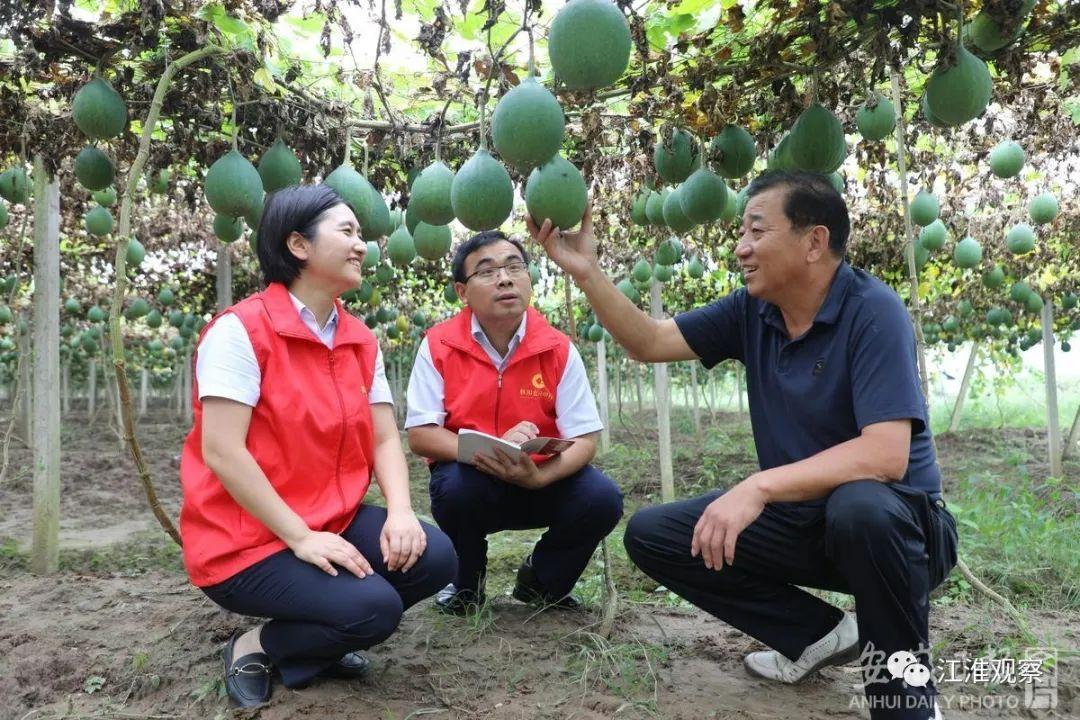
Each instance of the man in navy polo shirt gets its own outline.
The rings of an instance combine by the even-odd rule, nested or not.
[[[707,368],[732,357],[745,364],[752,425],[761,470],[726,491],[640,510],[628,523],[624,540],[629,556],[643,571],[679,595],[772,648],[744,658],[751,676],[796,684],[821,667],[861,659],[871,718],[912,720],[938,717],[928,649],[929,592],[941,583],[956,562],[956,523],[941,501],[941,483],[919,379],[913,328],[902,301],[886,284],[844,262],[849,226],[846,204],[823,176],[806,173],[771,173],[751,183],[736,253],[746,286],[710,304],[667,320],[652,319],[633,306],[598,268],[589,212],[576,234],[530,224],[531,233],[586,294],[600,321],[633,358],[644,363],[700,359]],[[820,588],[854,594],[856,619],[798,587]]]

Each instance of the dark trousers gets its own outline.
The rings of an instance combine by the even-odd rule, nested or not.
[[[432,465],[430,485],[432,514],[439,526],[450,537],[460,561],[454,584],[460,589],[481,589],[486,571],[488,535],[501,530],[547,528],[532,552],[532,565],[538,579],[547,594],[560,597],[570,592],[601,540],[615,527],[622,515],[622,493],[613,481],[589,464],[577,472],[543,488],[530,490],[509,484],[484,473],[471,465],[454,462],[445,462]]]
[[[246,615],[270,618],[261,631],[262,646],[288,688],[305,685],[348,652],[367,649],[387,639],[396,630],[404,610],[441,589],[453,578],[457,566],[453,548],[447,537],[437,529],[423,523],[427,538],[426,551],[407,573],[387,570],[378,542],[387,514],[383,507],[363,504],[348,527],[341,533],[368,561],[376,573],[361,579],[340,567],[336,577],[296,557],[290,549],[282,550],[222,582],[202,589],[212,600],[227,610]]]
[[[956,561],[957,536],[953,516],[921,491],[897,484],[866,480],[847,483],[835,489],[823,503],[772,503],[738,536],[733,565],[710,571],[699,557],[689,555],[694,528],[708,504],[721,495],[719,491],[694,499],[641,509],[630,519],[624,539],[629,556],[646,574],[701,608],[795,661],[805,648],[833,629],[843,616],[840,610],[795,586],[799,585],[854,594],[867,698],[873,720],[932,718],[933,683],[923,687],[907,686],[884,669],[888,656],[899,650],[911,652],[933,672],[928,651],[929,592],[942,582]]]

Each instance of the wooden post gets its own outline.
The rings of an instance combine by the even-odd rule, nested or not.
[[[659,436],[659,444],[661,483],[661,497],[664,502],[672,502],[675,497],[673,479],[673,471],[670,420],[670,401],[668,379],[668,367],[666,363],[658,363],[654,366],[654,396],[657,413],[657,421]],[[661,293],[661,284],[653,279],[650,291],[650,308],[652,317],[659,319],[664,318]]]
[[[147,411],[148,403],[149,377],[149,371],[143,366],[140,371],[140,397],[139,416],[141,417],[145,415]]]
[[[402,366],[405,361],[404,356],[399,353],[395,361],[397,366],[398,381],[399,389],[399,395],[401,402],[399,410],[400,414],[399,426],[403,426],[407,416],[407,397],[408,371],[404,371]]]
[[[636,375],[636,394],[637,408],[639,415],[643,412],[642,387],[643,364],[635,363]]]
[[[711,396],[712,373],[706,369],[705,375],[700,387],[704,409],[708,410],[711,418],[713,414],[713,408]]]
[[[709,400],[709,406],[710,418],[714,420],[718,411],[717,389],[717,382],[715,368],[711,368],[708,372],[706,385],[707,397]]]
[[[979,346],[978,340],[973,340],[971,349],[963,377],[960,389],[952,413],[948,430],[950,433],[954,432],[958,429],[960,417],[965,400],[968,393],[973,374],[976,359]]]
[[[606,353],[606,345],[603,338],[596,343],[599,408],[601,422],[603,426],[600,439],[600,453],[607,453],[610,447],[609,407]]]
[[[60,490],[60,405],[59,382],[60,253],[59,246],[60,207],[58,182],[46,173],[43,159],[38,154],[34,161],[34,265],[33,330],[35,354],[33,373],[33,536],[30,568],[37,574],[51,574],[58,570]]]
[[[123,430],[123,417],[121,400],[118,382],[114,374],[106,374],[110,379],[109,387],[110,399],[113,404],[113,408],[115,415],[116,427],[115,431],[119,445],[119,452],[123,455],[126,445]]]
[[[69,415],[71,411],[70,406],[70,397],[71,393],[70,382],[70,360],[62,362],[61,371],[61,383],[62,415]]]
[[[404,418],[405,403],[402,379],[400,358],[396,357],[392,360],[393,376],[393,387],[395,415],[399,426],[403,424]]]
[[[1053,320],[1054,320],[1053,297],[1048,295],[1044,300],[1042,311],[1042,339],[1044,359],[1048,446],[1048,457],[1051,476],[1058,478],[1063,478],[1062,443],[1057,392],[1054,347]]]
[[[192,381],[191,354],[190,350],[185,350],[184,357],[182,390],[183,412],[183,417],[186,424],[190,425],[193,421],[192,392]]]
[[[216,280],[217,310],[218,314],[232,305],[232,274],[231,255],[229,251],[229,244],[218,242],[217,253]]]
[[[96,411],[97,390],[96,392],[97,368],[96,358],[92,357],[88,359],[87,396],[87,402],[88,422],[92,424]]]
[[[737,361],[735,363],[735,389],[738,399],[738,411],[741,415],[744,411],[743,396],[743,365]]]
[[[690,378],[692,398],[692,402],[693,422],[695,434],[700,436],[701,430],[701,424],[699,408],[699,390],[697,374],[697,361],[690,361]]]
[[[177,363],[174,373],[174,411],[178,418],[183,414],[183,379],[184,375],[183,368],[183,354],[177,354]]]
[[[616,350],[614,361],[614,393],[616,404],[616,413],[621,419],[622,413],[622,394],[621,369],[622,365],[621,358]]]

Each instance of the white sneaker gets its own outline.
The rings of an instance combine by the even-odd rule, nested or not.
[[[854,615],[845,613],[843,618],[835,628],[818,641],[805,648],[797,661],[793,662],[777,651],[765,651],[750,653],[744,660],[744,667],[751,676],[792,684],[800,682],[813,672],[825,666],[842,665],[857,659],[860,655],[857,624]]]

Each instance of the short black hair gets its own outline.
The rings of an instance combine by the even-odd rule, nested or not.
[[[452,263],[452,276],[454,281],[464,283],[466,279],[464,267],[467,257],[476,251],[484,247],[500,241],[508,241],[519,250],[525,263],[528,264],[530,260],[529,255],[521,241],[498,230],[489,230],[474,235],[460,245],[456,251]]]
[[[345,202],[337,192],[326,184],[289,186],[273,192],[266,196],[263,212],[257,233],[257,253],[265,284],[279,282],[288,286],[297,278],[306,263],[294,255],[286,246],[287,238],[294,232],[313,240],[317,226],[329,209]]]
[[[766,190],[778,187],[784,188],[786,192],[783,207],[785,215],[794,227],[805,228],[817,225],[825,226],[829,231],[829,248],[836,257],[844,258],[850,230],[850,221],[846,202],[824,174],[801,171],[775,171],[762,174],[753,180],[746,191],[748,199]]]

